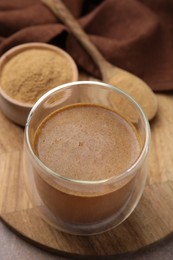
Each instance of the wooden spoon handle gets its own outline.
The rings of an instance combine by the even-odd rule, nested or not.
[[[105,66],[109,66],[109,64],[104,58],[94,45],[92,44],[87,35],[81,27],[77,21],[66,7],[61,0],[42,0],[43,3],[48,6],[57,17],[66,25],[69,30],[76,38],[79,42],[84,48],[88,53],[93,60],[99,68],[102,74],[103,75]]]

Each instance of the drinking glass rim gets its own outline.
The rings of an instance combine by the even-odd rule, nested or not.
[[[33,106],[27,118],[27,121],[25,126],[25,130],[24,137],[28,148],[30,153],[34,159],[37,164],[45,171],[52,176],[57,179],[61,179],[62,181],[69,182],[76,184],[86,185],[107,184],[111,182],[118,182],[122,180],[122,179],[131,175],[141,166],[145,158],[146,158],[149,147],[150,139],[150,128],[148,120],[143,110],[137,102],[129,95],[120,89],[116,87],[106,83],[94,81],[73,81],[75,82],[66,83],[56,87],[50,90],[43,95],[38,100]],[[77,85],[85,85],[83,84],[94,85],[99,85],[107,88],[111,90],[119,93],[124,96],[132,102],[140,113],[142,117],[144,122],[145,132],[146,133],[145,140],[144,144],[141,150],[140,154],[130,167],[116,176],[113,176],[109,178],[100,180],[86,180],[74,179],[63,176],[57,172],[56,172],[52,170],[48,167],[37,157],[33,151],[29,138],[29,128],[32,117],[34,113],[41,103],[48,97],[55,92],[62,89],[66,89],[72,86]]]

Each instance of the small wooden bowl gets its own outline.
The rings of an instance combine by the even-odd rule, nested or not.
[[[31,109],[34,104],[29,103],[21,102],[11,97],[3,90],[1,86],[0,87],[0,108],[3,113],[12,121],[17,124],[24,126],[25,126],[26,121],[29,113]],[[78,79],[78,70],[76,65],[74,61],[68,53],[57,47],[49,44],[44,43],[40,43],[34,42],[36,43],[28,43],[19,45],[16,47],[14,47],[2,55],[0,59],[0,78],[3,68],[8,61],[17,54],[29,49],[44,49],[51,50],[55,52],[59,53],[64,56],[68,60],[71,65],[72,72],[72,77],[71,81],[77,81]]]

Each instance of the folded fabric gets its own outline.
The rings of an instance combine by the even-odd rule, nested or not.
[[[145,80],[154,91],[164,91],[173,90],[173,75],[172,71],[173,65],[173,1],[171,0],[111,0],[70,0],[72,1],[64,0],[64,2],[78,20],[92,41],[97,47],[106,59],[114,65],[129,71]],[[98,69],[87,54],[65,27],[45,5],[39,0],[12,0],[14,1],[0,0],[0,55],[12,47],[22,43],[33,42],[46,42],[54,44],[63,48],[72,55],[78,65],[86,71],[95,76],[100,78],[100,74]]]

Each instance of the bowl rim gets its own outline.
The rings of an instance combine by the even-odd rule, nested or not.
[[[72,82],[78,80],[78,75],[79,75],[77,66],[73,58],[64,50],[59,47],[48,43],[36,42],[32,42],[28,43],[24,43],[11,48],[3,54],[0,58],[0,77],[1,79],[1,74],[3,70],[3,68],[8,61],[16,55],[26,50],[33,49],[46,49],[51,50],[58,53],[62,54],[68,60],[71,65],[73,73],[72,76],[73,76],[71,80]],[[34,103],[24,102],[17,100],[14,98],[8,95],[5,91],[1,86],[1,83],[0,85],[0,95],[9,102],[13,104],[14,105],[21,107],[32,108],[35,102]]]

